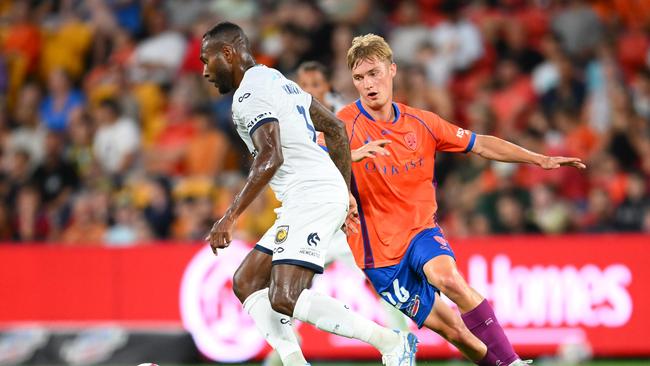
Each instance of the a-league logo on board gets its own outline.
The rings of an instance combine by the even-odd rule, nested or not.
[[[411,150],[416,150],[417,146],[417,137],[415,133],[413,132],[409,132],[404,136],[404,140],[405,142],[407,147]]]
[[[276,231],[275,242],[277,244],[283,243],[287,239],[288,235],[289,227],[288,225],[281,225],[283,226],[278,226]]]

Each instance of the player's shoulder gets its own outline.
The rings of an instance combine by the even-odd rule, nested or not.
[[[396,103],[398,107],[402,112],[405,117],[415,118],[429,123],[433,122],[438,116],[433,112],[421,109],[404,104],[400,103]]]
[[[237,109],[245,104],[250,100],[264,100],[272,97],[271,86],[274,81],[284,77],[279,71],[262,65],[257,65],[247,70],[239,86],[233,95],[233,109]]]
[[[267,66],[262,64],[259,64],[253,67],[252,67],[246,71],[244,79],[250,79],[254,81],[264,80],[265,81],[271,81],[275,80],[284,79],[285,77],[281,72],[276,69]]]
[[[347,123],[352,121],[354,119],[361,113],[355,102],[348,104],[341,108],[336,114],[338,118]]]

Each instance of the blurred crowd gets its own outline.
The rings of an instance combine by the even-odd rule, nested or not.
[[[535,167],[491,162],[469,155],[439,153],[437,158],[438,217],[449,236],[493,234],[650,231],[650,2],[642,0],[564,1],[532,0],[295,1],[215,0],[50,0],[0,1],[0,241],[32,242],[51,241],[80,245],[123,245],[161,240],[200,241],[243,185],[251,159],[233,128],[230,111],[231,95],[222,96],[203,78],[199,52],[202,34],[216,21],[229,20],[242,26],[252,40],[257,61],[297,79],[297,68],[307,60],[325,64],[321,81],[340,104],[357,99],[344,58],[353,36],[370,32],[384,36],[391,44],[398,67],[394,100],[432,111],[476,133],[495,135],[541,153],[581,157],[589,167],[585,172],[572,169],[545,171]],[[237,235],[244,240],[255,241],[272,224],[277,201],[268,190],[238,220]]]

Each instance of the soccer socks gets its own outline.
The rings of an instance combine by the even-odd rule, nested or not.
[[[486,356],[477,363],[482,366],[495,366],[508,365],[519,358],[506,336],[495,315],[493,309],[485,298],[477,307],[462,315],[461,316],[464,322],[470,331],[487,346],[488,350]]]
[[[304,357],[300,348],[299,343],[292,328],[291,319],[273,310],[269,298],[269,288],[257,291],[252,294],[244,301],[243,306],[245,310],[253,319],[258,329],[272,348],[277,351],[285,366],[303,365],[307,362]]]
[[[348,306],[333,298],[305,288],[301,293],[296,303],[293,316],[297,319],[311,324],[322,330],[345,337],[358,339],[373,346],[383,354],[389,352],[400,342],[400,338],[398,334],[391,330],[378,325],[374,322],[364,318],[350,310]]]

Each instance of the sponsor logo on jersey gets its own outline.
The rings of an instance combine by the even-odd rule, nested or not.
[[[414,318],[417,314],[419,310],[420,302],[420,300],[419,295],[415,295],[413,299],[411,300],[406,309],[406,313],[409,317]]]
[[[268,118],[272,117],[272,113],[270,112],[266,112],[258,114],[254,119],[253,119],[249,121],[246,125],[246,128],[250,130],[252,128],[260,121],[263,119],[268,117]]]
[[[238,98],[238,102],[241,103],[246,99],[250,97],[251,94],[247,92],[248,93],[245,93]]]
[[[320,241],[320,239],[317,233],[315,232],[308,235],[307,241],[308,245],[313,246],[317,246]]]
[[[451,250],[448,242],[444,237],[440,236],[434,235],[434,239],[440,244],[440,248],[444,250]]]
[[[287,225],[281,225],[283,226],[278,226],[276,230],[275,241],[276,244],[280,244],[286,241],[286,240],[288,236],[289,226]]]
[[[402,174],[408,174],[418,168],[424,167],[425,161],[425,157],[419,157],[419,158],[408,160],[410,161],[400,162],[400,165],[396,165],[392,164],[388,165],[382,164],[373,160],[367,159],[364,165],[364,169],[369,173],[378,173],[391,176],[394,176]]]
[[[321,259],[321,254],[319,250],[317,249],[305,247],[299,250],[299,254]]]
[[[416,150],[417,146],[417,137],[415,133],[413,132],[409,132],[404,136],[404,140],[405,142],[407,147],[411,150]]]

